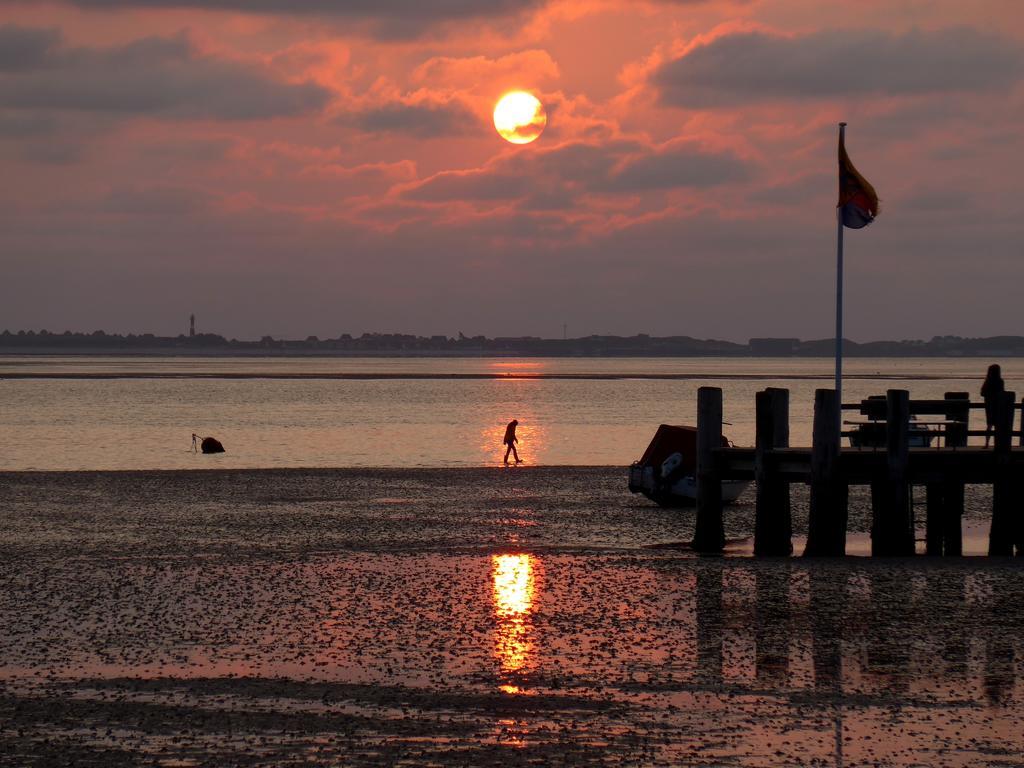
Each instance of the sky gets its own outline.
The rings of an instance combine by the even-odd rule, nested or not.
[[[834,332],[837,121],[846,121],[849,156],[881,197],[881,214],[873,226],[846,233],[846,337],[859,340],[1024,334],[1024,216],[1021,212],[1024,142],[1024,17],[1019,0],[859,0],[855,3],[785,0],[75,0],[60,2],[0,0],[0,328],[181,334],[195,312],[198,330],[238,338],[358,335],[364,332],[553,337],[640,333],[740,340],[763,336],[828,337]],[[547,128],[532,144],[514,145],[497,134],[491,116],[499,97],[516,88],[534,93],[547,109]]]

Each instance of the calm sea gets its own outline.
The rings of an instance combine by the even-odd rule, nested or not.
[[[827,359],[461,358],[153,358],[49,357],[0,357],[0,470],[182,469],[191,468],[478,466],[501,463],[501,438],[507,421],[518,418],[521,457],[530,465],[626,465],[639,457],[659,423],[692,424],[695,420],[696,390],[707,384],[724,389],[726,433],[737,444],[753,443],[755,392],[769,385],[791,389],[792,442],[809,442],[814,388],[831,386],[832,361]],[[845,401],[896,388],[909,389],[912,397],[940,397],[949,390],[969,391],[976,398],[988,359],[853,359],[846,365]],[[228,450],[224,455],[204,456],[190,452],[192,432],[218,437]],[[1024,394],[1024,361],[1003,361],[1007,388]],[[525,375],[569,378],[520,378]]]

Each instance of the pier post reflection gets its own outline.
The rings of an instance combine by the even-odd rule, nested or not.
[[[841,701],[843,665],[840,636],[843,616],[847,606],[846,594],[847,572],[843,569],[830,567],[820,561],[807,570],[808,579],[811,638],[811,648],[815,690],[820,694],[827,694],[831,697],[832,733],[833,744],[832,761],[835,768],[841,768],[844,764],[843,737],[844,733],[844,713]],[[836,589],[836,582],[841,582],[841,587]]]
[[[697,661],[696,678],[699,683],[710,685],[720,685],[722,681],[722,671],[723,653],[722,649],[723,631],[722,601],[723,597],[722,583],[723,569],[721,562],[709,559],[697,569],[696,588],[696,621]]]
[[[871,631],[867,645],[867,670],[872,674],[884,679],[889,690],[903,694],[908,690],[910,669],[910,627],[914,626],[912,615],[914,608],[911,589],[905,573],[890,569],[872,568],[869,578],[871,593]]]
[[[1013,633],[1001,632],[986,633],[984,643],[985,659],[983,682],[986,699],[991,706],[1002,706],[1009,700],[1016,683],[1014,652]],[[986,625],[1000,624],[1004,626],[1015,626],[1018,630],[1015,634],[1020,638],[1021,621],[1019,580],[997,585],[992,595]],[[1015,584],[1019,589],[1012,589]]]
[[[842,656],[840,641],[840,617],[845,609],[845,600],[841,596],[837,601],[834,589],[830,589],[841,575],[845,582],[845,572],[837,573],[830,568],[814,567],[809,570],[809,577],[812,647],[812,657],[815,689],[819,691],[837,691],[841,688]],[[845,588],[839,594],[845,596]]]
[[[790,611],[789,604],[790,572],[769,563],[768,567],[755,570],[756,616],[755,624],[756,676],[759,684],[784,686],[788,680],[789,668]]]
[[[969,636],[965,630],[969,625],[967,619],[967,571],[958,571],[949,575],[943,574],[932,577],[931,581],[937,584],[952,582],[952,586],[948,587],[947,614],[943,616],[935,616],[933,620],[941,623],[935,630],[937,635],[943,639],[943,656],[947,666],[947,672],[950,677],[962,680],[968,678]]]

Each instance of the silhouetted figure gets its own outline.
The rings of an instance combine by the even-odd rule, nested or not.
[[[1005,390],[1005,385],[1001,375],[1000,364],[991,364],[988,369],[986,377],[981,389],[981,395],[984,400],[986,424],[985,447],[988,447],[996,423],[998,404]]]
[[[199,443],[199,448],[203,454],[223,453],[225,450],[222,444],[216,439],[212,437],[203,437]],[[195,452],[199,438],[197,434],[192,433],[192,448]]]
[[[514,457],[515,463],[522,463],[518,455],[515,445],[518,441],[515,433],[518,422],[515,418],[507,425],[503,440],[503,444],[507,445],[507,449],[504,458],[504,463],[508,465],[510,452]]]

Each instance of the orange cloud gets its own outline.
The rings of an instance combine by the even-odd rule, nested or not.
[[[557,64],[545,50],[528,50],[494,58],[479,56],[462,58],[434,57],[419,65],[412,73],[411,79],[432,88],[483,92],[493,96],[514,88],[531,89],[543,88],[558,80],[559,69]]]

